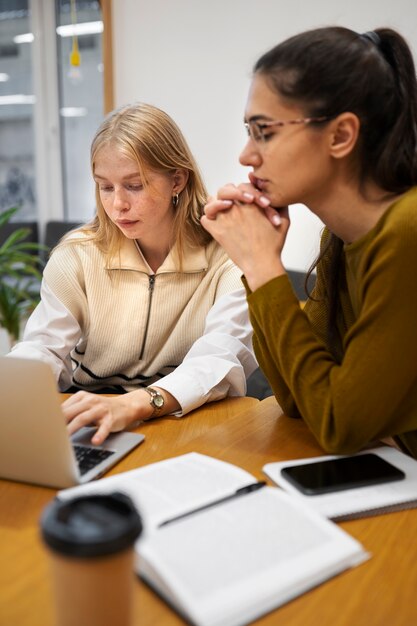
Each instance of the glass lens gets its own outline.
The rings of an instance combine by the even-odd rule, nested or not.
[[[247,130],[249,136],[255,141],[259,141],[263,139],[263,132],[260,126],[257,122],[253,121],[250,121],[244,124]]]

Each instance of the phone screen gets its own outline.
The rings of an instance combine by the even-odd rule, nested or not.
[[[315,495],[393,481],[404,479],[406,474],[374,453],[366,453],[366,454],[304,464],[285,467],[281,471],[282,475],[292,484],[302,492],[309,495]]]

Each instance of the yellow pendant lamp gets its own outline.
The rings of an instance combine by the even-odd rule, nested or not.
[[[71,0],[70,6],[71,10],[71,22],[73,26],[74,30],[72,37],[72,47],[70,53],[70,70],[69,74],[71,78],[76,80],[81,78],[80,66],[81,64],[81,56],[79,51],[78,42],[78,38],[75,29],[77,22],[76,4],[76,0]]]

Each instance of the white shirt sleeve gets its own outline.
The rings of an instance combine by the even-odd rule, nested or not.
[[[77,321],[55,295],[43,279],[41,287],[41,300],[26,324],[22,340],[13,347],[9,355],[20,358],[29,358],[43,361],[51,366],[60,390],[65,391],[72,383],[72,369],[70,355],[71,351],[77,343],[81,335],[81,330]]]
[[[246,380],[258,366],[253,352],[252,341],[253,330],[250,324],[245,290],[242,288],[221,297],[212,307],[207,317],[203,335],[196,340],[182,362],[175,371],[155,382],[155,386],[165,390],[172,394],[180,404],[182,410],[175,415],[183,415],[209,401],[218,400],[228,396],[244,396],[246,392]]]

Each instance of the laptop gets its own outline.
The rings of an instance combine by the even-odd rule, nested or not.
[[[130,432],[112,433],[101,446],[91,445],[91,438],[95,428],[91,427],[82,429],[70,437],[67,431],[66,422],[61,409],[61,399],[56,387],[56,383],[50,366],[40,361],[10,357],[0,357],[0,478],[59,488],[64,488],[87,482],[99,477],[145,439],[143,435]]]

